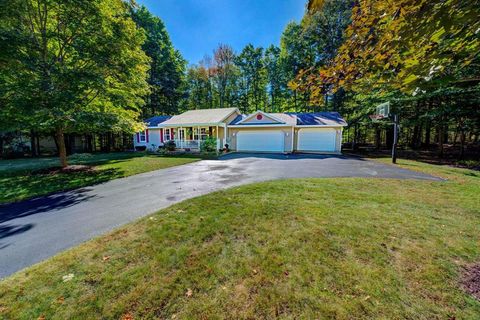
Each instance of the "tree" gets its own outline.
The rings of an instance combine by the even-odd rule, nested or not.
[[[230,86],[234,82],[235,70],[235,66],[234,62],[235,58],[235,54],[232,48],[228,45],[220,44],[214,52],[214,80],[218,91],[219,99],[219,107],[222,108],[226,106],[232,106],[232,99],[233,93]]]
[[[143,50],[150,59],[150,66],[148,80],[151,91],[146,99],[146,103],[143,109],[144,118],[160,114],[173,114],[177,113],[182,97],[185,83],[186,61],[181,55],[179,51],[174,49],[164,24],[161,19],[151,14],[145,6],[140,7],[132,10],[132,16],[137,25],[145,31],[146,40],[142,46]]]
[[[188,68],[187,73],[187,84],[188,90],[187,105],[187,109],[203,109],[211,107],[211,96],[210,98],[211,87],[209,74],[209,70],[202,65],[193,65]]]
[[[386,2],[369,0],[356,1],[351,16],[351,22],[345,30],[343,43],[331,60],[300,72],[294,84],[295,88],[301,91],[309,91],[311,103],[322,103],[325,93],[336,94],[344,91],[349,98],[346,115],[357,133],[358,124],[369,130],[372,126],[366,115],[374,112],[373,107],[380,102],[391,101],[395,112],[401,114],[404,143],[414,148],[430,146],[433,133],[439,148],[439,155],[443,155],[445,142],[451,141],[455,144],[460,141],[462,157],[467,135],[474,141],[479,133],[478,97],[480,88],[479,54],[480,6],[478,1],[407,1]],[[304,21],[315,21],[314,16],[323,15],[333,0],[312,0],[307,3],[309,11]]]
[[[281,40],[280,63],[283,67],[283,71],[286,77],[287,81],[291,81],[295,79],[299,72],[308,68],[314,65],[315,54],[314,49],[308,42],[304,35],[304,31],[302,26],[294,22],[290,22],[286,27],[282,35]],[[292,86],[292,91],[290,95],[293,100],[293,107],[294,111],[299,111],[300,107],[306,107],[308,100],[304,98],[307,97],[307,93],[302,97],[299,98],[297,88]]]
[[[266,70],[264,65],[263,48],[254,48],[253,44],[248,44],[237,57],[235,61],[240,73],[242,92],[242,100],[243,112],[247,113],[252,111],[265,109],[266,105]]]
[[[120,130],[130,130],[139,129],[142,125],[137,121],[139,109],[148,90],[146,75],[148,64],[148,58],[141,49],[144,37],[129,15],[131,5],[121,0],[13,0],[2,2],[0,48],[9,54],[1,55],[2,76],[0,96],[7,110],[15,110],[17,114],[27,115],[30,123],[43,130],[54,131],[59,149],[60,162],[63,167],[67,166],[66,152],[64,134],[70,132],[85,132],[97,129]]]
[[[281,65],[280,56],[280,48],[272,45],[266,49],[265,54],[265,66],[267,73],[268,92],[270,97],[270,112],[276,112],[280,111],[282,103],[284,99],[284,93],[287,87],[287,83],[283,69]]]
[[[338,54],[327,68],[322,68],[318,74],[309,78],[308,83],[317,82],[324,86],[332,85],[337,89],[343,86],[369,88],[373,85],[390,90],[383,84],[411,93],[431,87],[431,80],[442,78],[446,81],[465,81],[457,70],[463,69],[478,58],[480,50],[479,27],[480,1],[470,1],[454,0],[445,2],[424,0],[420,1],[401,0],[392,3],[379,1],[364,0],[358,1],[352,12],[352,21],[346,31],[346,40],[339,50]],[[309,6],[314,10],[320,10],[326,4],[321,1],[316,5],[312,0]]]

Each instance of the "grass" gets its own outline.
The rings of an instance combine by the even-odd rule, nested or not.
[[[167,157],[140,153],[114,153],[83,155],[74,155],[70,157],[69,164],[94,166],[94,170],[81,172],[65,173],[35,173],[35,171],[58,166],[58,158],[51,158],[4,160],[0,161],[0,203],[5,203],[23,200],[37,196],[45,195],[50,193],[83,187],[108,181],[114,179],[150,171],[184,164],[199,160],[199,158],[186,156]]]
[[[399,160],[401,166],[445,177],[447,182],[356,178],[283,180],[249,185],[214,193],[177,204],[99,238],[95,239],[0,281],[0,316],[9,319],[95,319],[173,319],[241,318],[258,319],[264,318],[409,319],[479,319],[480,303],[462,291],[459,281],[464,267],[480,260],[480,173],[464,169],[436,166],[410,161]],[[73,278],[65,283],[61,277],[73,273]]]

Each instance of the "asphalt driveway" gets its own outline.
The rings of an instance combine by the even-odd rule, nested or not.
[[[19,270],[124,224],[180,201],[221,189],[248,183],[286,178],[325,177],[374,177],[407,179],[440,180],[434,177],[388,165],[353,157],[309,155],[229,154],[218,160],[207,160],[118,179],[101,184],[8,205],[0,206],[0,277],[4,277]]]

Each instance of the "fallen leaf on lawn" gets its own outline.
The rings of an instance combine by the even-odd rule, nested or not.
[[[255,269],[254,269],[251,271],[255,274],[257,274],[259,272]]]
[[[74,274],[70,273],[71,274],[64,275],[62,278],[63,282],[67,282],[73,279],[74,278]]]
[[[63,304],[64,302],[64,298],[65,297],[61,296],[57,298],[57,302]]]
[[[2,306],[0,306],[0,313],[2,313],[6,311],[8,309],[6,307]]]
[[[372,297],[368,296],[367,296],[362,300],[366,301],[370,299]]]
[[[122,320],[132,320],[134,319],[132,315],[129,313],[125,314],[124,314],[121,319]]]
[[[110,256],[103,256],[102,260],[104,261],[108,261],[110,258]]]
[[[180,209],[176,211],[179,213],[183,213],[185,211],[181,209]]]
[[[40,315],[37,319],[38,320],[45,320],[45,316],[44,315]]]
[[[288,276],[289,274],[289,272],[288,271],[284,271],[285,276]]]
[[[193,291],[189,288],[188,288],[185,295],[187,296],[185,297],[191,297],[193,295]]]

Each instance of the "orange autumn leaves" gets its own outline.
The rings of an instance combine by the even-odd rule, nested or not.
[[[300,71],[296,79],[289,84],[292,89],[310,92],[312,102],[321,104],[325,93],[337,90],[341,87],[354,90],[371,89],[399,89],[405,92],[413,92],[417,87],[428,86],[432,79],[452,78],[459,75],[458,69],[468,65],[477,58],[480,50],[480,19],[480,1],[469,1],[453,0],[445,1],[411,0],[384,1],[372,0],[361,0],[352,8],[351,23],[345,31],[345,41],[339,49],[336,57],[327,65],[319,69],[312,68]],[[315,6],[315,1],[309,1],[308,7],[310,11],[320,10],[324,0]]]

